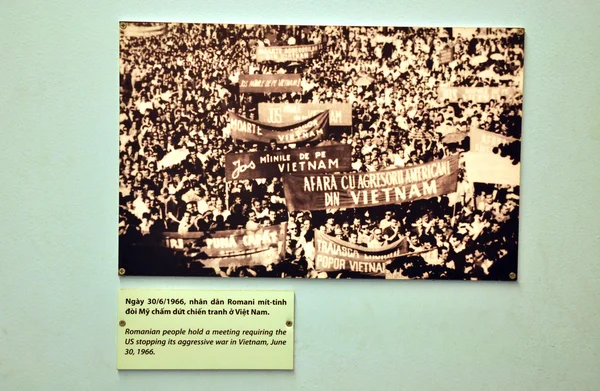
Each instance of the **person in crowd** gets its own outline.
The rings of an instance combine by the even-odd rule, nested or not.
[[[382,229],[378,227],[373,230],[373,236],[371,240],[367,243],[367,247],[370,248],[374,249],[382,247],[386,242],[384,238],[383,239],[383,234]]]

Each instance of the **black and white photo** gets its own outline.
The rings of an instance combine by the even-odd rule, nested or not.
[[[238,277],[490,280],[517,280],[523,88],[524,30],[519,28],[478,28],[263,25],[121,22],[120,26],[119,209],[119,267],[125,275]]]

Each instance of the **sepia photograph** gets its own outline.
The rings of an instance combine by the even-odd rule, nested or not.
[[[119,23],[119,275],[160,276],[259,277],[331,279],[421,279],[517,281],[518,253],[524,54],[524,28],[335,26],[123,22]]]

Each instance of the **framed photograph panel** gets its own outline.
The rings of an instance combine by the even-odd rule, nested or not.
[[[517,280],[524,47],[523,28],[491,28],[256,25],[120,22],[119,201],[119,270],[121,275],[242,277],[497,280]]]

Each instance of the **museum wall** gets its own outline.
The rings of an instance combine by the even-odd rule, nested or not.
[[[117,1],[3,2],[0,17],[0,135],[0,293],[0,390],[159,390],[168,389],[239,390],[597,390],[600,380],[599,281],[600,226],[597,211],[600,156],[600,74],[598,70],[600,39],[600,3],[591,0],[567,2],[523,1],[338,1]],[[118,148],[118,24],[119,20],[260,23],[431,26],[513,26],[526,28],[525,84],[523,121],[519,269],[518,282],[167,278],[121,277],[117,276]],[[295,371],[116,371],[117,299],[118,288],[295,290]]]

